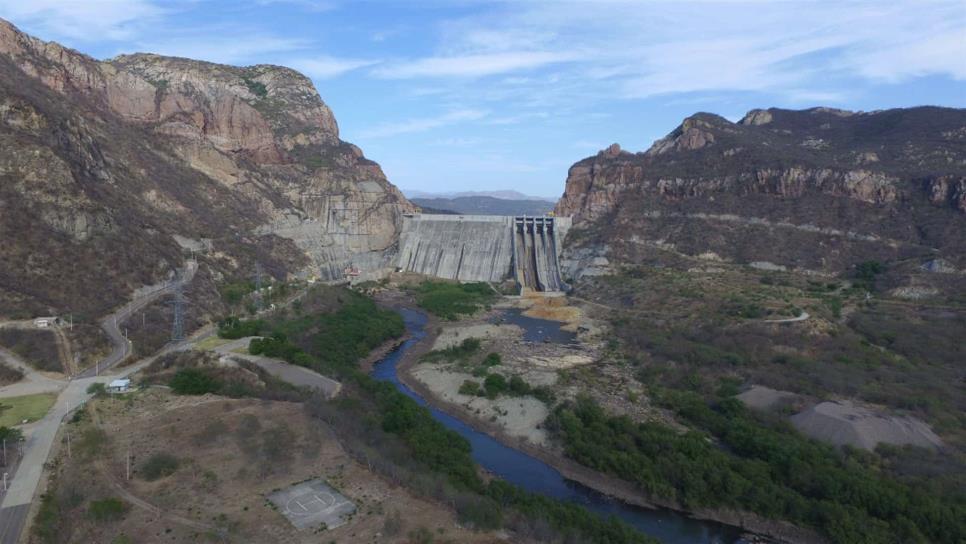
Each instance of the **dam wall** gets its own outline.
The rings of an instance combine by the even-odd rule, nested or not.
[[[512,218],[502,216],[421,215],[403,216],[403,223],[396,260],[397,269],[442,278],[466,281],[482,281],[499,282],[509,277],[512,269]]]
[[[558,259],[563,239],[571,224],[570,218],[507,216],[415,214],[404,216],[395,263],[397,270],[462,281],[477,281],[500,282],[509,278],[515,279],[519,286],[538,291],[561,291],[567,288],[561,277]]]

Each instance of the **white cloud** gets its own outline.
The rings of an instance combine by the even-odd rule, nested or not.
[[[337,77],[345,73],[361,68],[376,64],[380,61],[371,60],[340,58],[325,56],[316,56],[316,57],[294,60],[285,64],[300,71],[313,78],[322,79]]]
[[[550,10],[544,2],[504,4],[445,24],[435,54],[378,68],[372,72],[378,77],[397,78],[473,77],[515,72],[484,89],[468,89],[483,101],[499,92],[500,99],[558,101],[579,105],[580,101],[694,93],[765,92],[792,102],[844,99],[855,82],[897,82],[924,76],[937,75],[966,80],[966,5],[957,0],[922,2],[706,2],[699,6],[691,2],[637,2],[615,1],[557,3]],[[554,64],[556,81],[551,82],[544,68]],[[466,92],[466,88],[453,86],[454,93]]]
[[[28,27],[30,32],[42,35],[47,39],[66,38],[86,41],[121,40],[135,36],[139,30],[150,24],[164,14],[165,10],[150,0],[0,0],[0,16],[8,19],[19,26]]]
[[[373,74],[378,77],[392,79],[402,79],[424,77],[478,77],[536,68],[556,63],[571,61],[577,58],[573,53],[537,51],[522,51],[518,52],[485,53],[456,56],[440,56],[402,62],[374,69]]]
[[[364,138],[378,138],[394,136],[410,133],[424,132],[429,130],[464,122],[482,119],[487,115],[485,111],[471,109],[459,109],[437,116],[425,118],[407,120],[402,122],[385,124],[361,131],[360,136]]]

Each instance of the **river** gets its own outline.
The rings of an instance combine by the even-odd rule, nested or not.
[[[376,364],[372,372],[374,378],[391,382],[401,391],[431,411],[433,417],[445,426],[461,435],[472,445],[472,458],[486,470],[529,491],[582,505],[592,511],[605,516],[614,515],[645,533],[667,544],[732,544],[739,541],[740,531],[736,528],[713,522],[694,520],[682,514],[666,509],[653,510],[640,508],[606,496],[578,483],[566,479],[557,470],[543,462],[522,452],[504,445],[486,434],[475,430],[461,421],[429,405],[425,400],[399,381],[396,368],[406,351],[425,337],[426,315],[412,309],[400,309],[411,337]]]

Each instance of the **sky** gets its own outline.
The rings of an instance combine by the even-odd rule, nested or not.
[[[358,144],[368,157],[381,163],[390,181],[403,189],[436,192],[511,189],[538,196],[560,196],[569,166],[617,141],[626,150],[643,151],[696,111],[714,112],[736,122],[750,109],[776,107],[799,109],[822,106],[864,111],[922,105],[966,107],[966,1],[708,1],[451,1],[228,0],[0,0],[0,16],[39,38],[56,41],[100,59],[131,52],[153,52],[237,65],[268,63],[294,67],[312,78],[324,101],[334,110],[344,140]]]

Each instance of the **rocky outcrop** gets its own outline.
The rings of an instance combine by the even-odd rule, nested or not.
[[[709,251],[739,262],[763,261],[837,271],[866,258],[893,258],[938,250],[957,263],[966,258],[966,110],[927,108],[861,113],[823,108],[802,111],[752,110],[737,124],[710,113],[695,114],[645,152],[629,153],[615,145],[570,167],[565,191],[555,210],[558,215],[574,217],[576,227],[597,234],[583,239],[589,244],[610,244],[618,261],[636,252],[629,245],[656,244],[696,255]],[[723,225],[717,217],[737,218]],[[845,239],[833,233],[857,233]],[[776,231],[774,224],[793,226]]]
[[[19,239],[24,248],[9,247],[0,251],[14,259],[53,236],[64,236],[56,255],[43,255],[0,271],[0,300],[34,301],[52,310],[68,306],[107,307],[116,301],[110,296],[69,303],[70,284],[46,290],[30,280],[48,272],[62,284],[80,280],[56,270],[70,262],[88,263],[88,275],[106,274],[104,281],[118,283],[118,294],[155,280],[154,276],[181,263],[179,239],[211,239],[210,262],[216,277],[246,275],[257,260],[276,276],[299,274],[336,280],[348,265],[386,268],[405,212],[415,209],[387,179],[378,164],[367,159],[359,148],[341,140],[335,118],[308,78],[288,68],[265,65],[237,67],[149,54],[124,55],[101,62],[76,51],[23,34],[0,19],[0,226],[7,239]],[[113,241],[124,243],[132,255],[119,255],[108,269],[95,262]]]

